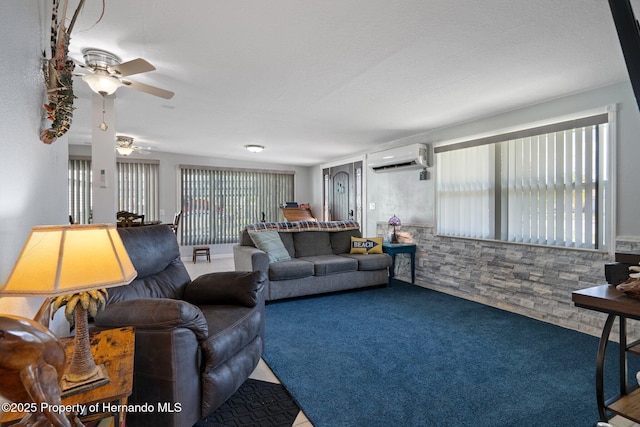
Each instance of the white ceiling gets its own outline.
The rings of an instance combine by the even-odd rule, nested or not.
[[[156,65],[156,71],[130,77],[134,80],[174,91],[176,96],[169,101],[121,87],[116,93],[116,133],[133,136],[136,144],[150,146],[152,150],[295,165],[312,165],[375,148],[386,142],[628,79],[624,62],[607,2],[603,0],[446,0],[135,0],[108,0],[99,23],[103,1],[88,0],[71,35],[70,56],[82,60],[81,49],[91,47],[107,50],[127,61],[141,57]],[[73,85],[78,98],[69,137],[71,145],[90,141],[91,92],[79,77]],[[246,152],[242,146],[257,143],[267,147],[260,155]],[[73,11],[78,0],[69,0],[69,11]]]

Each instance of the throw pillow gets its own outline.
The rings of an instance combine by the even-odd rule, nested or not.
[[[281,261],[290,260],[291,258],[282,241],[277,231],[273,230],[269,230],[265,231],[250,231],[249,235],[257,248],[267,253],[269,260],[269,264]]]
[[[352,237],[351,238],[351,247],[350,254],[379,254],[383,253],[382,249],[383,239],[382,237],[362,238]]]

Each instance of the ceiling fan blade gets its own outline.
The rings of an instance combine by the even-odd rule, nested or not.
[[[170,99],[174,96],[174,92],[162,89],[139,82],[126,80],[122,80],[123,85],[133,89],[166,99]]]
[[[116,73],[118,76],[123,77],[132,75],[157,70],[154,66],[142,58],[138,58],[133,60],[119,64],[114,65],[109,67],[109,71]]]

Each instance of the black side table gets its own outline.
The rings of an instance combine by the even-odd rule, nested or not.
[[[393,279],[395,272],[395,257],[397,254],[406,253],[410,255],[411,265],[411,277],[412,283],[415,283],[415,256],[417,245],[413,243],[397,243],[383,242],[383,252],[389,254],[392,258],[392,264],[389,271],[389,280]]]

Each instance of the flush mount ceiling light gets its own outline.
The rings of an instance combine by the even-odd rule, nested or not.
[[[258,153],[264,150],[265,147],[261,145],[257,145],[252,144],[248,145],[245,145],[245,148],[249,151],[253,153]]]

